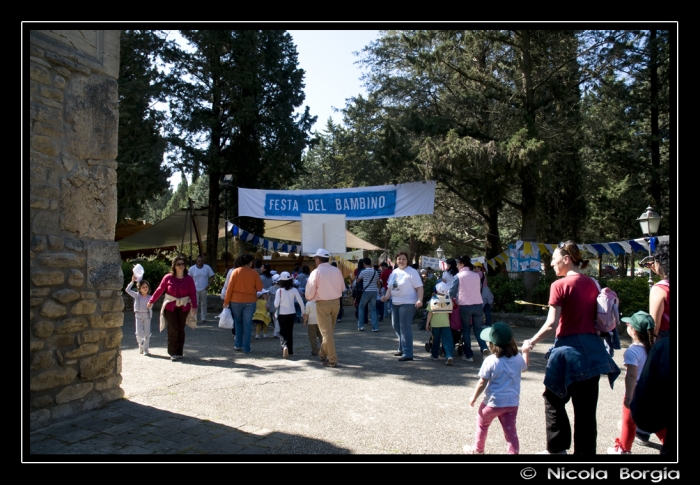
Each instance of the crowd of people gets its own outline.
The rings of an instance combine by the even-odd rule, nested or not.
[[[448,260],[441,275],[411,267],[407,253],[397,253],[393,269],[386,261],[374,266],[369,258],[362,259],[352,278],[358,331],[371,321],[372,331],[379,332],[379,322],[388,317],[399,344],[394,354],[401,363],[414,360],[413,319],[425,304],[425,327],[431,334],[431,359],[436,362],[443,351],[446,365],[453,366],[455,346],[461,346],[463,360],[474,361],[471,339],[472,331],[483,358],[470,406],[483,394],[484,398],[478,410],[474,444],[463,447],[466,454],[484,454],[487,431],[494,418],[500,419],[510,454],[520,453],[516,422],[520,390],[520,374],[529,368],[529,352],[554,333],[554,344],[548,349],[543,391],[546,433],[546,454],[567,454],[573,442],[573,454],[587,455],[596,454],[598,389],[601,374],[607,376],[610,387],[621,372],[594,326],[598,312],[599,284],[581,272],[589,265],[573,240],[560,243],[552,254],[551,265],[559,279],[551,284],[547,319],[540,329],[518,348],[510,326],[502,322],[491,323],[490,307],[494,302],[483,267],[475,266],[467,254]],[[325,249],[319,248],[314,255],[315,269],[304,266],[277,274],[269,265],[254,260],[250,254],[240,255],[227,275],[221,296],[234,318],[234,350],[250,354],[253,327],[257,338],[268,338],[268,326],[272,325],[284,359],[294,354],[294,325],[301,322],[307,330],[312,354],[326,367],[337,367],[338,359],[334,341],[335,326],[342,316],[342,298],[348,288],[342,274]],[[612,454],[630,454],[633,443],[645,444],[654,432],[663,444],[662,453],[674,452],[675,430],[669,411],[670,399],[668,337],[673,328],[670,315],[669,258],[668,243],[660,243],[650,267],[661,279],[650,291],[649,312],[640,311],[622,320],[633,343],[624,351],[625,385],[620,435],[607,451]],[[141,354],[149,355],[150,322],[153,304],[164,295],[159,329],[167,328],[168,353],[173,361],[183,358],[186,325],[197,325],[197,308],[207,307],[204,299],[214,273],[201,257],[187,270],[184,257],[175,257],[171,269],[151,295],[149,282],[133,277],[125,291],[134,298],[135,332]],[[424,295],[424,286],[429,276],[437,280],[432,295]],[[574,423],[572,431],[566,405],[570,400],[573,404]]]

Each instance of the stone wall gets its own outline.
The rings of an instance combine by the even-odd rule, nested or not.
[[[118,247],[114,240],[116,217],[116,170],[118,114],[117,80],[119,65],[119,30],[34,30],[29,35],[30,121],[29,171],[30,185],[30,273],[29,278],[30,308],[25,312],[28,340],[29,389],[30,426],[34,428],[82,410],[88,410],[122,397],[120,348],[124,305],[121,295],[122,275]]]

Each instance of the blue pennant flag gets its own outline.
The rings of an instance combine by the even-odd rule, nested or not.
[[[235,225],[233,225],[232,230],[232,234],[233,236],[237,236],[239,233],[239,227]]]

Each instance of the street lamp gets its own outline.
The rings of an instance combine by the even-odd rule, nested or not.
[[[657,234],[662,217],[657,212],[653,211],[652,207],[648,206],[645,211],[638,219],[643,234],[646,235],[645,240],[649,245],[649,259],[651,259],[652,253],[652,248],[651,239]],[[648,283],[650,288],[653,286],[652,273],[651,267],[649,267],[649,276]]]
[[[440,244],[439,246],[436,251],[436,252],[438,259],[442,260],[444,256],[444,251],[441,247]]]
[[[229,254],[228,247],[228,192],[232,185],[233,174],[226,174],[221,176],[220,183],[224,189],[225,195],[225,263],[226,271],[228,271],[228,256]]]

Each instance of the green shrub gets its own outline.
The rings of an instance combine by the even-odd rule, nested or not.
[[[638,311],[649,312],[649,289],[647,277],[629,277],[625,278],[615,277],[610,278],[602,278],[600,281],[601,287],[608,287],[617,293],[619,300],[619,310],[621,316],[630,316]]]
[[[220,295],[224,285],[225,281],[225,274],[215,273],[213,282],[209,286],[207,292],[209,294],[216,295]]]
[[[494,303],[491,311],[500,312],[519,313],[524,311],[525,307],[514,303],[517,300],[522,300],[524,295],[524,286],[522,278],[511,278],[505,274],[499,274],[488,279],[488,286],[494,296]]]
[[[151,287],[151,293],[153,293],[160,283],[164,275],[170,272],[170,265],[163,261],[158,259],[153,259],[151,260],[139,260],[135,261],[131,260],[126,261],[122,261],[122,270],[124,274],[124,287],[126,287],[131,280],[133,273],[133,268],[138,262],[144,269],[144,273],[143,278],[149,282]]]

